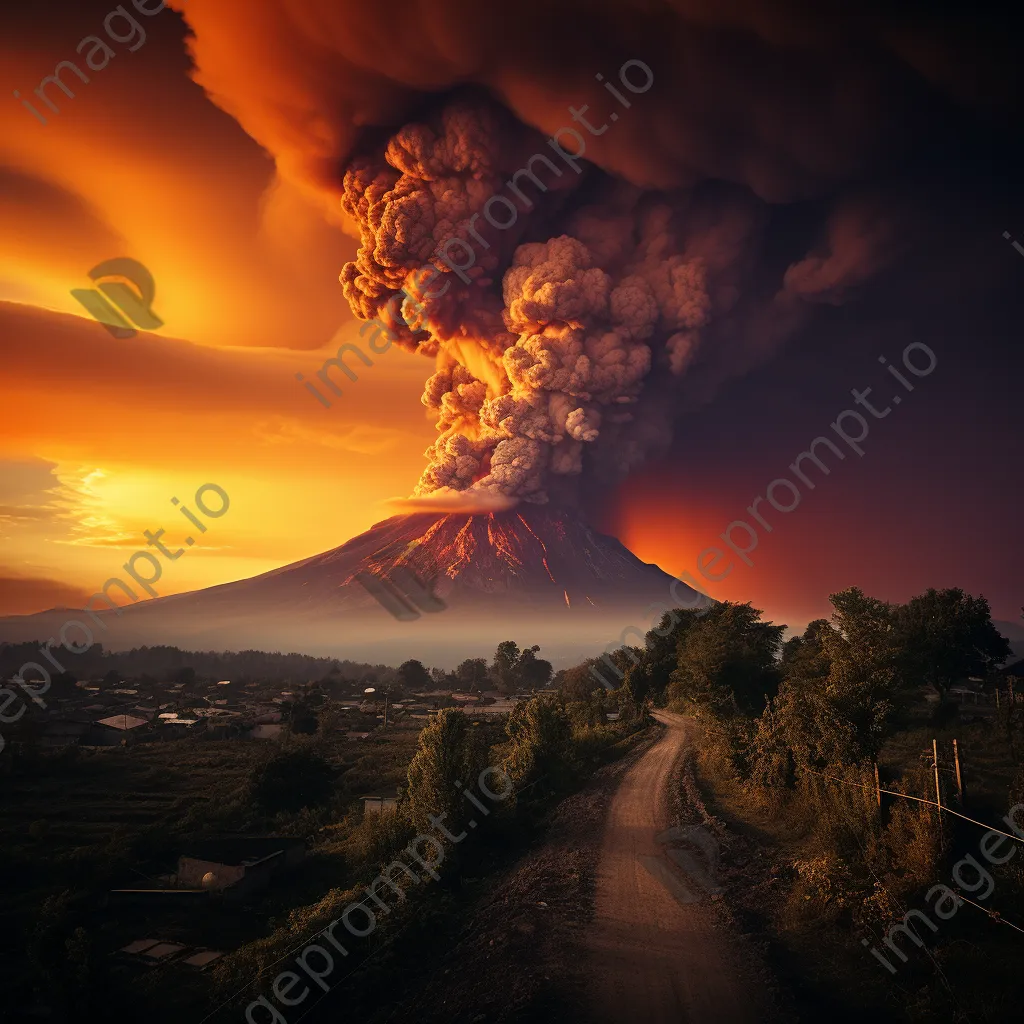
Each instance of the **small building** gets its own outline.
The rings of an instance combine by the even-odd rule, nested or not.
[[[125,714],[118,714],[98,721],[94,724],[119,731],[127,732],[148,724],[146,720],[142,718]]]
[[[123,745],[135,740],[142,739],[141,729],[149,725],[145,719],[126,714],[117,714],[94,722],[88,733],[81,741],[84,745],[97,746],[108,746]]]
[[[372,794],[359,797],[363,802],[363,807],[364,815],[378,813],[385,810],[393,810],[397,808],[398,800],[397,795],[386,795]]]
[[[245,899],[265,889],[273,876],[298,865],[305,859],[306,846],[304,841],[289,837],[236,837],[224,839],[195,841],[179,858],[176,882],[179,886],[200,888],[212,891],[225,891],[225,896]]]

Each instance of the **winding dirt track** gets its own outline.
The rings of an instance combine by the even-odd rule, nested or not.
[[[595,916],[588,939],[593,1021],[622,1023],[642,1020],[646,1024],[666,1022],[696,1024],[745,1024],[759,1020],[760,999],[752,999],[738,973],[722,932],[714,928],[705,902],[687,902],[687,898],[704,890],[670,861],[655,837],[669,826],[668,783],[674,766],[687,741],[687,720],[663,711],[655,716],[668,727],[663,737],[637,763],[622,780],[609,809],[598,866]]]

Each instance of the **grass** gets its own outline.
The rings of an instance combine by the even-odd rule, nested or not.
[[[1024,936],[965,903],[933,936],[924,926],[925,950],[902,942],[910,956],[893,977],[859,942],[868,933],[878,942],[896,918],[912,908],[930,912],[935,905],[924,898],[933,885],[953,886],[952,868],[966,853],[985,863],[978,848],[984,830],[947,815],[943,855],[938,864],[928,863],[927,851],[895,850],[904,871],[905,892],[893,877],[883,884],[897,886],[879,905],[891,908],[865,930],[862,900],[822,858],[829,850],[819,813],[797,794],[780,807],[766,807],[713,749],[702,752],[699,781],[710,812],[727,823],[733,838],[728,850],[733,879],[728,898],[739,920],[767,942],[771,966],[789,991],[801,1019],[812,1020],[825,1015],[836,1021],[858,1021],[873,1016],[892,1021],[998,1021],[1014,1008]],[[881,783],[916,780],[908,792],[934,800],[931,739],[938,740],[940,765],[951,765],[952,739],[958,739],[966,793],[965,814],[1000,827],[1009,807],[1017,769],[1003,727],[994,719],[967,721],[955,717],[941,728],[931,723],[932,708],[915,707],[907,729],[888,740],[879,757]],[[1024,928],[1024,849],[1005,865],[988,867],[996,884],[988,905]],[[903,801],[902,806],[922,816],[923,833],[905,833],[908,844],[937,836],[934,812]],[[821,900],[821,886],[812,883],[796,865],[818,865],[825,886],[834,885],[832,898]],[[943,803],[956,807],[952,773],[943,772]],[[884,798],[886,820],[892,820],[898,798]],[[922,882],[911,881],[914,864],[928,875]],[[825,797],[842,809],[844,793]]]

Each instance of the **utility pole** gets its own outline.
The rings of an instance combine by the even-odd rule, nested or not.
[[[939,770],[937,751],[937,740],[933,739],[933,764],[936,794],[936,802],[938,806],[938,818],[941,826],[942,814],[941,792]]]
[[[880,812],[881,806],[881,795],[877,760],[873,765],[876,794],[876,802]]]
[[[955,768],[955,774],[957,786],[959,802],[962,808],[964,804],[964,792],[958,747],[958,741],[954,738],[952,742]]]
[[[389,697],[389,689],[385,689],[385,701],[383,725],[383,730],[386,730],[388,723]]]

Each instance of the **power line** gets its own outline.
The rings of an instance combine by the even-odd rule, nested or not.
[[[997,833],[1015,841],[1024,842],[1024,837],[1010,834],[969,817],[936,802],[902,793],[885,789],[878,787],[877,792],[883,793],[933,806],[946,813],[951,814],[985,829]],[[872,792],[876,791],[875,787],[853,782],[807,768],[801,768],[802,771],[835,781],[845,785],[851,785]]]
[[[1024,930],[1015,924],[1005,918],[997,911],[985,907],[963,896],[957,890],[957,898],[974,906],[983,911],[989,917],[998,923],[1002,923],[1008,925],[1024,935]]]

